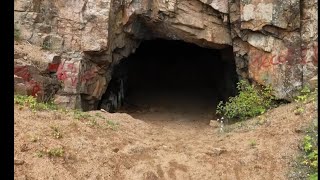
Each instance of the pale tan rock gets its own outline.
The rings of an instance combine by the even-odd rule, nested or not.
[[[214,127],[212,128],[217,128],[221,125],[220,124],[217,120],[210,120],[209,126]]]
[[[309,83],[310,89],[313,90],[316,88],[318,88],[318,75],[310,79],[308,83]]]
[[[224,13],[228,13],[228,1],[222,0],[214,0],[210,1],[204,0],[199,0],[202,2],[209,5],[216,10],[221,12]]]

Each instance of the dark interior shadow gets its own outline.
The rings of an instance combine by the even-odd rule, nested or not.
[[[196,45],[187,43],[180,41],[154,40],[142,42],[136,52],[127,58],[122,60],[114,69],[112,80],[103,99],[110,99],[110,94],[116,94],[114,99],[121,99],[116,96],[124,96],[117,104],[118,107],[108,111],[115,112],[123,112],[127,113],[133,117],[148,121],[148,116],[143,115],[149,113],[160,116],[166,113],[180,115],[186,119],[201,119],[205,121],[215,118],[215,111],[218,101],[225,100],[230,96],[235,95],[236,91],[237,76],[235,68],[234,59],[222,58],[229,57],[222,53],[228,52],[219,50],[202,48]],[[123,87],[124,94],[118,92]],[[228,56],[233,57],[233,53]],[[100,105],[98,108],[104,107]]]

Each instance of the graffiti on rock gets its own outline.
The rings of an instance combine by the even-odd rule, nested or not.
[[[57,73],[57,78],[60,80],[66,82],[64,81],[70,80],[71,84],[71,86],[76,86],[78,82],[82,83],[83,82],[87,82],[93,78],[96,77],[96,69],[94,68],[88,70],[82,73],[82,74],[78,79],[77,71],[78,73],[76,66],[75,68],[74,64],[67,64],[65,67],[62,63],[58,68]],[[66,69],[63,68],[66,67]]]
[[[29,81],[31,77],[30,72],[29,74],[29,70],[27,66],[17,66],[15,67],[14,68],[14,74],[20,77],[25,81]]]
[[[35,95],[36,97],[41,90],[41,88],[40,84],[31,78],[31,75],[27,66],[17,66],[15,67],[14,68],[14,74],[17,76],[22,78],[25,82],[27,87],[30,87],[27,89],[31,89],[31,95],[35,97]]]
[[[284,65],[289,68],[290,68],[297,65],[301,65],[303,66],[307,64],[312,64],[316,66],[318,65],[318,46],[316,42],[311,49],[301,49],[289,48],[281,51],[277,54],[274,55],[270,53],[266,53],[261,51],[251,51],[251,61],[249,64],[249,72],[251,77],[258,81],[262,81],[264,82],[270,80],[270,79],[276,70],[272,68],[283,65]],[[301,52],[300,56],[302,58],[294,58],[296,57],[300,57],[296,54]]]
[[[95,69],[91,69],[89,70],[84,72],[80,79],[82,83],[83,82],[87,82],[88,81],[96,76]]]
[[[302,53],[303,54],[301,60],[296,63],[294,63],[294,54],[296,50],[297,49],[289,48],[287,49],[282,51],[278,54],[276,55],[272,55],[264,53],[265,52],[255,51],[252,55],[252,59],[253,59],[251,63],[253,67],[258,67],[259,69],[268,68],[275,65],[285,64],[289,66],[292,66],[296,64],[300,64],[304,65],[308,63],[318,64],[318,45],[314,45],[312,51],[312,53],[311,60],[307,60],[306,53],[307,50],[303,50]]]
[[[48,70],[51,72],[57,72],[58,68],[59,68],[59,64],[50,63],[48,66]]]
[[[39,91],[41,91],[40,85],[35,81],[33,80],[31,80],[27,83],[29,83],[32,89],[31,94],[31,95],[35,97],[36,96],[38,95]]]
[[[78,81],[77,74],[77,68],[73,65],[75,64],[67,64],[66,69],[64,69],[64,63],[62,64],[60,64],[57,70],[57,73],[56,73],[58,80],[66,82],[64,81],[69,80],[70,80],[71,84],[71,86],[76,86]]]

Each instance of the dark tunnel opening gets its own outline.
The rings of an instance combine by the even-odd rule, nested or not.
[[[216,107],[219,101],[228,99],[228,97],[236,95],[236,84],[238,80],[232,49],[232,47],[220,50],[203,48],[196,45],[181,41],[165,40],[158,39],[143,41],[140,45],[136,52],[124,59],[113,68],[112,78],[104,95],[98,107],[100,109],[104,109],[110,112],[124,112],[129,113],[140,112],[149,110],[153,112],[174,112],[197,113],[207,113],[214,116]]]

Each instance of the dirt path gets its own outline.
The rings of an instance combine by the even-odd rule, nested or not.
[[[272,110],[261,117],[249,120],[245,122],[229,125],[224,128],[224,132],[220,132],[218,128],[209,127],[209,115],[197,116],[190,114],[175,114],[152,110],[147,112],[138,112],[129,114],[123,113],[117,113],[111,114],[98,111],[90,112],[92,120],[76,120],[71,113],[67,114],[56,112],[38,112],[34,114],[28,109],[15,107],[15,158],[17,162],[15,166],[15,178],[34,179],[128,179],[136,180],[143,179],[151,180],[156,179],[171,179],[184,180],[188,179],[203,180],[221,179],[232,180],[285,179],[292,160],[298,149],[299,140],[302,136],[301,129],[309,123],[315,116],[316,112],[313,104],[308,104],[306,112],[299,116],[294,115],[295,104],[288,104]],[[49,157],[44,153],[40,155],[45,149],[49,150],[55,148],[60,148],[64,150],[63,157]],[[62,137],[57,139],[53,135],[52,125],[58,129]]]

